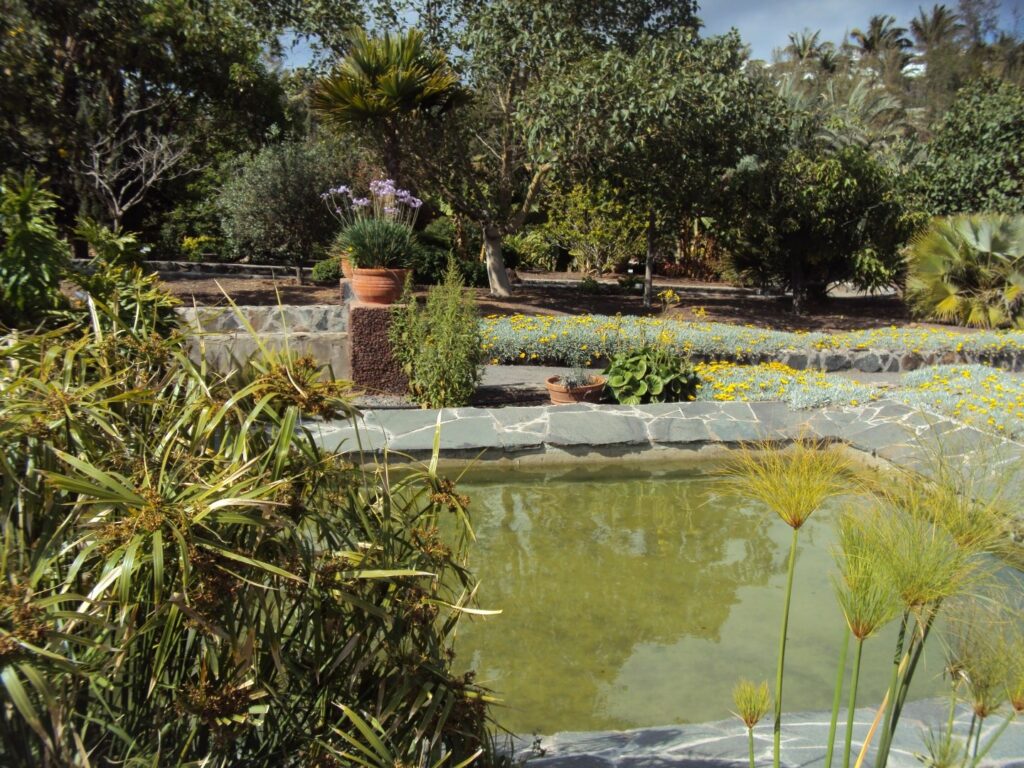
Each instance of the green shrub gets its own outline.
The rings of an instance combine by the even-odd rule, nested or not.
[[[863,148],[847,147],[835,152],[793,150],[779,159],[760,165],[743,165],[729,181],[737,209],[746,213],[722,234],[727,242],[729,272],[748,283],[793,292],[795,310],[802,311],[808,300],[824,298],[830,286],[847,281],[862,289],[873,290],[892,285],[898,278],[902,264],[899,249],[918,227],[919,222],[900,197],[896,175]]]
[[[30,172],[21,178],[9,174],[0,181],[0,323],[9,327],[31,326],[42,320],[47,312],[65,304],[60,289],[60,281],[68,268],[68,247],[59,237],[53,215],[57,198],[44,187],[45,182]]]
[[[960,216],[936,220],[929,229],[913,241],[908,253],[907,299],[915,315],[926,319],[984,328],[1024,324],[1024,214],[1010,216],[994,215]]]
[[[235,173],[226,180],[218,199],[222,227],[227,238],[229,251],[235,260],[248,257],[254,262],[298,265],[320,258],[339,226],[321,198],[321,193],[342,178],[353,178],[353,157],[324,142],[307,141],[273,144],[241,162]]]
[[[419,247],[413,230],[404,223],[384,218],[362,218],[354,221],[343,230],[337,241],[339,245],[349,251],[353,266],[363,268],[408,268],[415,262]]]
[[[1024,160],[1021,149],[1024,145],[1024,88],[1007,80],[985,77],[960,90],[950,108],[934,128],[934,135],[927,147],[927,159],[917,176],[927,211],[938,215],[985,212],[1024,213]]]
[[[332,256],[328,258],[318,262],[314,265],[311,275],[313,282],[320,284],[328,284],[337,283],[342,276],[340,257]]]
[[[645,252],[646,221],[618,200],[614,188],[603,182],[594,186],[577,185],[567,190],[555,190],[549,203],[548,221],[540,229],[550,242],[548,248],[559,247],[567,251],[571,259],[569,269],[582,272],[596,271],[601,272],[610,271],[632,259],[642,259]]]
[[[402,302],[394,308],[389,336],[392,352],[408,377],[410,394],[417,403],[428,408],[456,407],[468,404],[480,380],[481,340],[476,307],[472,296],[464,287],[458,265],[451,260],[443,284],[430,288],[425,305],[420,308],[412,294],[408,283]]]
[[[695,398],[700,382],[693,368],[680,356],[667,348],[646,346],[634,352],[616,355],[604,373],[607,377],[607,385],[616,401],[622,404],[632,405],[648,403],[688,401]]]
[[[417,233],[420,245],[413,262],[414,282],[419,285],[437,285],[443,282],[449,259],[455,257],[465,283],[470,286],[479,287],[487,287],[486,265],[478,258],[480,247],[480,238],[468,238],[470,242],[462,243],[467,254],[460,254],[457,231],[455,221],[450,217],[440,217],[430,222],[425,228]],[[478,230],[474,227],[471,231],[475,234]]]
[[[475,585],[463,565],[467,501],[429,468],[397,475],[383,467],[353,467],[338,456],[322,454],[305,424],[316,416],[349,415],[344,382],[322,381],[313,360],[265,353],[253,361],[249,383],[205,376],[205,366],[192,363],[180,339],[153,337],[149,326],[127,327],[114,313],[95,325],[86,322],[0,346],[0,539],[4,565],[0,588],[0,765],[180,765],[289,767],[343,765],[353,750],[375,765],[435,765],[446,755],[455,766],[486,743],[486,704],[469,677],[452,673],[452,643],[457,621]],[[458,521],[443,537],[438,531],[442,516]]]

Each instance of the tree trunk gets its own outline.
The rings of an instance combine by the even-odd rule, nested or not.
[[[655,256],[654,250],[655,215],[652,209],[649,213],[646,236],[646,247],[645,272],[643,298],[643,307],[648,308],[652,307],[653,291],[653,269]]]
[[[797,315],[802,315],[806,312],[807,289],[804,278],[802,266],[797,259],[795,260],[791,269],[791,286],[793,297],[793,312]]]
[[[302,267],[301,262],[295,262],[295,273],[297,282],[300,286],[304,284],[304,280]]]
[[[508,297],[512,295],[512,289],[507,270],[505,266],[502,249],[502,238],[500,233],[495,227],[485,225],[483,229],[484,247],[488,281],[491,295],[501,297]]]

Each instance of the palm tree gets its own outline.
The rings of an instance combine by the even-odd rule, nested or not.
[[[812,32],[807,29],[800,33],[790,33],[788,36],[790,43],[785,49],[785,53],[793,60],[800,65],[818,58],[821,54],[824,47],[829,44],[819,42],[820,30]]]
[[[920,7],[918,16],[911,20],[910,29],[915,41],[916,47],[923,57],[927,57],[929,52],[953,43],[964,28],[959,16],[944,4],[935,4],[929,13]]]
[[[429,50],[425,45],[423,33],[413,28],[405,33],[370,39],[361,29],[350,33],[350,50],[333,73],[317,82],[312,96],[312,105],[326,123],[346,130],[367,126],[380,143],[384,163],[392,179],[399,180],[402,151],[402,123],[409,116],[437,116],[467,99],[468,94],[460,85],[458,76],[442,52]]]
[[[867,30],[855,29],[851,32],[851,36],[855,42],[856,46],[864,57],[876,57],[886,50],[895,49],[904,50],[911,47],[911,41],[906,37],[907,29],[896,26],[896,21],[893,16],[881,15],[875,15],[870,18]]]
[[[976,327],[990,328],[1024,323],[1024,216],[980,215],[960,216],[937,220],[931,228],[912,243],[908,256],[907,298],[915,314],[924,318]]]

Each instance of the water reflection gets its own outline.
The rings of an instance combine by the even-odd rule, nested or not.
[[[614,476],[604,469],[549,475],[513,472],[500,476],[471,475],[461,486],[472,497],[472,512],[478,539],[470,563],[480,580],[480,605],[504,610],[501,616],[464,623],[457,646],[461,664],[478,670],[478,679],[503,698],[507,705],[496,713],[503,725],[519,733],[623,728],[728,717],[731,687],[740,674],[761,680],[773,672],[789,529],[771,515],[718,494],[714,480],[696,471],[618,470]],[[790,663],[787,673],[787,709],[829,707],[836,651],[843,626],[829,586],[831,527],[828,513],[813,518],[803,532],[791,626]],[[861,681],[866,703],[882,691],[891,645],[887,639],[867,646],[865,664],[875,662],[879,672]]]

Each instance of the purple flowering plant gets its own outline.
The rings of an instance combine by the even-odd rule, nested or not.
[[[400,223],[413,228],[423,201],[415,197],[407,190],[398,188],[393,180],[387,179],[370,181],[368,196],[357,196],[349,186],[343,184],[329,189],[320,195],[329,212],[346,227],[358,220],[367,218],[386,219]]]

